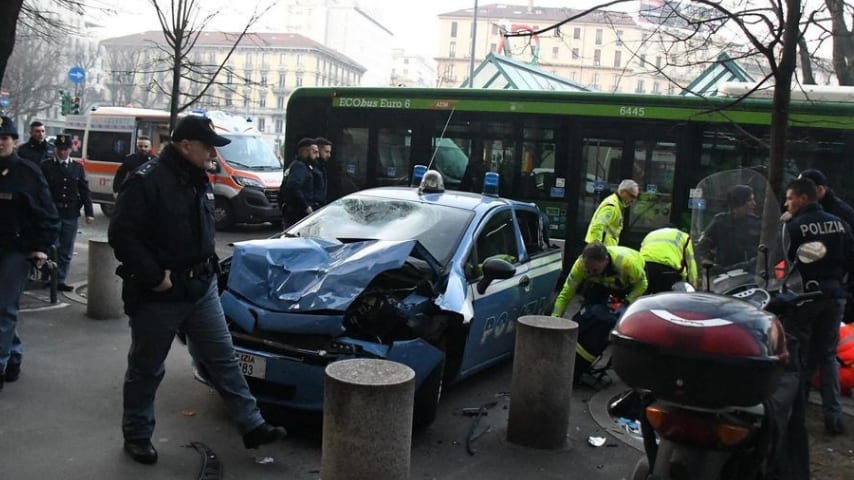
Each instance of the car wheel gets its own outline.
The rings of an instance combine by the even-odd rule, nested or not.
[[[442,392],[443,386],[445,360],[444,356],[440,362],[428,376],[415,394],[414,402],[413,425],[415,429],[422,429],[432,424],[436,418],[438,407]]]
[[[215,227],[218,230],[225,230],[233,226],[235,222],[233,208],[228,200],[218,196],[215,200],[215,211],[214,209]]]
[[[113,204],[100,204],[100,208],[102,212],[107,218],[111,218],[115,211],[115,205]]]

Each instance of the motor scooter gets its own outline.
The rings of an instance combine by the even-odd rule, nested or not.
[[[799,369],[801,365],[797,339],[786,335],[783,326],[802,304],[820,296],[821,292],[792,293],[786,286],[797,265],[793,265],[772,290],[768,288],[768,249],[757,246],[756,252],[762,256],[751,262],[759,271],[755,276],[744,269],[722,268],[724,282],[707,282],[707,288],[724,285],[726,295],[710,292],[664,293],[642,297],[629,307],[611,334],[613,371],[640,396],[640,416],[646,456],[639,460],[631,479],[752,480],[765,478],[781,454],[787,407],[791,410],[800,388]],[[820,243],[804,245],[798,252],[797,262],[811,263],[823,258],[825,251]],[[632,398],[625,396],[610,406],[617,411]]]

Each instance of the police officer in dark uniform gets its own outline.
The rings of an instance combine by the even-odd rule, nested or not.
[[[136,152],[127,156],[117,170],[113,180],[112,189],[116,197],[128,174],[134,171],[140,166],[157,157],[151,152],[152,148],[151,139],[146,136],[139,136],[136,143]]]
[[[854,260],[854,239],[848,225],[838,217],[823,210],[817,199],[816,185],[808,178],[798,178],[787,186],[786,200],[787,208],[792,216],[786,225],[787,255],[791,262],[795,260],[798,247],[807,242],[819,241],[825,245],[827,252],[824,258],[812,263],[796,263],[804,285],[814,281],[823,294],[823,298],[803,305],[799,311],[798,319],[795,325],[786,325],[787,332],[796,333],[807,351],[808,367],[805,372],[804,383],[805,387],[815,368],[819,367],[822,377],[829,380],[822,383],[821,393],[826,431],[832,434],[843,434],[842,415],[836,354],[839,328],[846,296],[843,279],[851,271]]]
[[[696,245],[699,258],[713,261],[717,266],[713,271],[726,270],[736,265],[750,262],[756,256],[761,230],[761,220],[755,215],[756,203],[753,190],[749,185],[735,185],[727,193],[727,203],[728,211],[716,215],[708,228],[704,231]]]
[[[56,241],[58,229],[58,217],[46,182],[39,168],[32,162],[21,159],[14,151],[19,134],[10,117],[2,116],[0,120],[0,391],[6,382],[13,382],[19,378],[23,351],[21,341],[16,332],[20,296],[26,285],[31,265],[42,266],[46,260],[50,246]]]
[[[157,453],[150,441],[155,426],[154,409],[155,393],[164,375],[164,361],[179,328],[186,336],[189,352],[222,397],[241,434],[245,448],[253,448],[276,441],[285,436],[285,429],[268,425],[262,417],[238,365],[218,294],[216,278],[214,195],[206,171],[216,154],[215,146],[225,146],[231,141],[215,133],[210,119],[190,114],[179,121],[172,135],[172,142],[161,153],[160,158],[147,163],[132,173],[122,187],[109,228],[109,242],[121,264],[117,272],[123,279],[123,297],[125,309],[130,318],[132,338],[123,390],[123,418],[124,450],[137,462],[149,464],[156,462]]]
[[[318,156],[313,165],[314,167],[313,175],[314,183],[314,200],[311,208],[315,211],[327,203],[328,187],[329,182],[328,175],[328,171],[329,161],[332,154],[332,142],[324,137],[319,137],[314,140],[318,148]]]
[[[303,138],[297,144],[297,157],[291,162],[286,171],[280,190],[279,199],[283,214],[283,225],[286,227],[297,222],[307,215],[313,212],[316,200],[315,187],[314,165],[319,154],[319,150],[315,139]]]
[[[809,178],[815,182],[818,202],[826,212],[839,217],[847,223],[849,227],[854,228],[854,209],[846,202],[835,194],[830,187],[826,177],[822,172],[816,169],[807,169],[800,173],[799,178]]]
[[[67,134],[59,134],[54,141],[55,158],[42,162],[41,168],[50,188],[60,219],[60,232],[57,246],[58,260],[57,278],[58,282],[58,290],[67,292],[74,289],[65,283],[73,253],[81,207],[84,211],[87,225],[94,222],[94,214],[88,182],[83,166],[70,158],[72,143],[71,137]]]

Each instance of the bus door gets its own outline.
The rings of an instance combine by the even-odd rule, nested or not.
[[[670,224],[674,189],[674,174],[676,163],[676,142],[668,138],[661,138],[608,135],[590,135],[582,138],[582,174],[579,180],[579,200],[575,237],[582,243],[590,220],[595,210],[604,198],[617,191],[619,183],[624,179],[631,178],[639,184],[640,196],[625,215],[621,244],[638,249],[642,238],[650,231]]]
[[[478,149],[474,152],[477,159],[482,161],[484,166],[488,166],[488,171],[500,173],[499,196],[513,196],[517,190],[513,187],[517,184],[520,172],[518,166],[520,156],[517,146],[515,130],[510,122],[485,122],[481,137],[477,145]],[[473,191],[482,192],[482,175],[480,184],[472,185]]]

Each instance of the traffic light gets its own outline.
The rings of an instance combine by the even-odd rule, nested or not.
[[[72,98],[68,93],[60,92],[61,98],[61,114],[66,115],[70,114],[72,110]]]
[[[71,108],[71,113],[75,115],[79,115],[80,113],[80,103],[81,101],[79,97],[75,96],[72,101]]]

